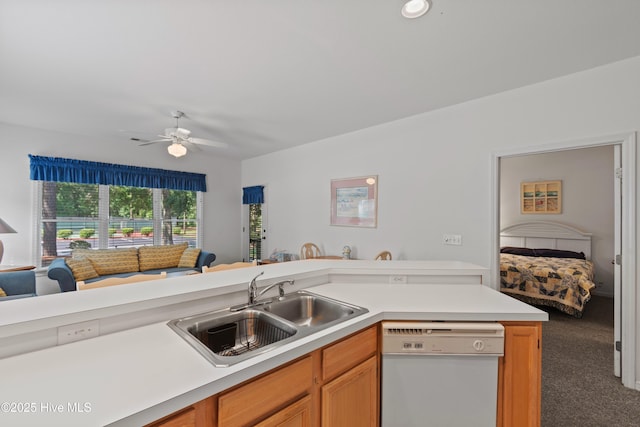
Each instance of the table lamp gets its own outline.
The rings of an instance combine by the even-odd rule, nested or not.
[[[0,217],[0,233],[16,233],[16,231],[3,220]],[[2,259],[4,251],[4,247],[2,242],[0,239],[0,264],[2,261]]]

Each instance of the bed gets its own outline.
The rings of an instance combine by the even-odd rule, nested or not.
[[[532,305],[541,305],[553,307],[576,318],[581,318],[586,304],[591,299],[591,291],[596,287],[593,281],[595,272],[591,258],[591,234],[563,224],[546,221],[539,221],[516,224],[502,229],[500,236],[500,291]]]

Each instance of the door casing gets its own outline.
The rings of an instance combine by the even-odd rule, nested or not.
[[[578,140],[557,142],[535,146],[496,151],[492,155],[492,221],[491,232],[492,252],[491,279],[490,284],[494,289],[499,290],[500,182],[500,158],[545,153],[609,145],[621,145],[622,178],[621,194],[623,202],[621,212],[621,245],[622,251],[621,280],[624,296],[620,303],[621,317],[613,322],[619,322],[622,344],[620,355],[623,368],[621,374],[622,385],[640,391],[640,381],[636,381],[636,357],[637,351],[635,318],[638,294],[636,287],[636,244],[637,240],[636,215],[636,132],[630,132]]]

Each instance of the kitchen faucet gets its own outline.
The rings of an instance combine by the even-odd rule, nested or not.
[[[256,305],[259,297],[271,289],[277,286],[279,289],[279,299],[281,299],[285,296],[284,285],[287,284],[293,285],[295,281],[294,279],[285,280],[272,284],[266,287],[259,292],[258,291],[256,282],[257,278],[264,274],[264,271],[257,275],[251,280],[248,291],[249,295],[249,306]]]
[[[286,284],[294,285],[295,280],[291,279],[281,281],[270,285],[258,292],[256,281],[260,276],[264,274],[264,271],[254,277],[251,281],[249,285],[248,292],[249,299],[248,303],[238,305],[230,307],[230,311],[239,311],[259,304],[258,297],[262,295],[269,290],[277,286],[279,289],[279,300],[285,296],[285,292],[283,286]]]
[[[279,295],[278,299],[280,300],[285,296],[285,292],[283,286],[286,284],[293,285],[295,281],[296,280],[290,279],[288,280],[284,280],[270,285],[261,290],[257,295],[257,297],[261,296],[262,295],[271,289],[277,286],[278,286],[279,291]],[[255,300],[254,303],[256,302]]]
[[[262,272],[255,276],[251,281],[248,289],[249,297],[249,305],[254,305],[257,299],[258,295],[257,290],[257,286],[256,281],[258,277],[264,274],[263,270]]]

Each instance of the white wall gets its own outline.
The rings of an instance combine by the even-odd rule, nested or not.
[[[242,185],[268,184],[269,246],[296,251],[304,241],[313,241],[321,245],[326,252],[336,254],[344,244],[350,244],[357,258],[371,258],[381,249],[391,250],[397,259],[459,259],[491,268],[496,256],[492,251],[495,217],[493,195],[493,160],[496,153],[524,150],[557,143],[637,131],[640,127],[640,56],[556,79],[344,135],[242,162]],[[379,174],[379,225],[375,230],[329,226],[330,179]],[[446,246],[442,244],[442,233],[454,233],[463,235],[463,246]],[[640,341],[628,347],[634,349],[635,373],[640,372]],[[640,319],[628,310],[625,321],[638,331]],[[640,310],[637,282],[623,284],[635,291],[635,314]],[[638,389],[640,385],[638,375],[633,375]],[[637,195],[633,202],[639,213]],[[638,230],[638,219],[636,215],[634,229]],[[638,177],[628,177],[635,180],[638,189]]]
[[[613,195],[614,173],[613,146],[602,146],[549,153],[501,158],[500,166],[500,212],[501,228],[525,221],[554,221],[573,226],[583,231],[592,233],[592,260],[595,265],[595,282],[597,286],[595,293],[613,297],[613,266],[611,262],[614,252],[614,199]],[[545,180],[562,180],[562,212],[558,214],[541,215],[537,214],[521,214],[520,203],[520,183],[530,181],[542,181]]]
[[[163,147],[138,147],[133,144],[131,149],[120,153],[110,147],[110,143],[71,135],[8,125],[0,123],[0,193],[2,197],[0,204],[0,216],[19,233],[0,235],[5,247],[3,264],[21,264],[28,265],[34,263],[32,251],[34,236],[33,226],[34,222],[32,184],[29,178],[29,154],[159,168],[207,174],[207,191],[204,196],[204,241],[202,247],[215,253],[219,259],[238,259],[240,255],[240,243],[237,236],[240,229],[240,213],[241,193],[239,161],[210,156],[190,155],[177,159],[170,157]],[[47,281],[39,277],[38,284],[39,289],[48,294],[52,290]]]
[[[327,253],[339,254],[343,245],[350,244],[357,258],[371,258],[382,249],[391,250],[397,259],[459,259],[490,267],[492,260],[491,248],[492,194],[491,163],[493,153],[517,147],[528,147],[640,129],[640,56],[631,59],[569,76],[367,129],[244,161],[242,165],[242,185],[264,184],[268,186],[269,248],[277,247],[296,252],[304,241],[316,241]],[[330,179],[379,174],[379,216],[376,230],[329,226]],[[463,235],[463,246],[444,246],[442,240],[443,233],[454,233]]]

